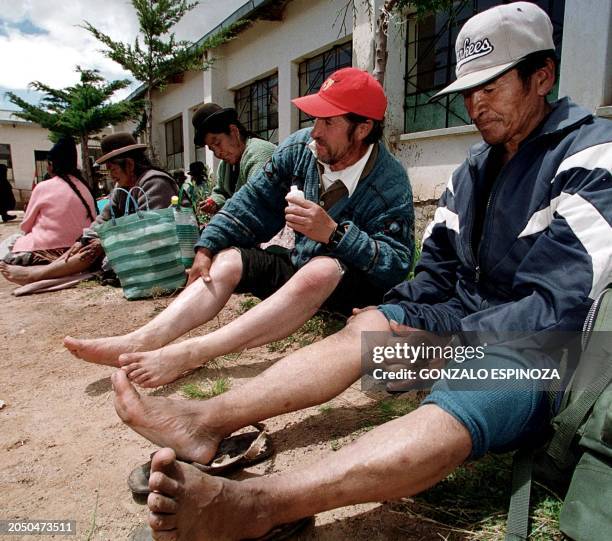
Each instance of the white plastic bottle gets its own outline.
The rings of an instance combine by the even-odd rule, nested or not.
[[[199,238],[199,230],[196,218],[191,207],[181,207],[179,204],[178,196],[171,197],[171,205],[174,211],[175,224],[181,253],[181,260],[186,269],[190,268],[193,263],[195,255],[194,250],[195,245]]]
[[[297,185],[290,185],[290,190],[288,195],[290,195],[294,198],[298,198],[304,200],[305,198],[304,193],[303,191],[299,189]]]

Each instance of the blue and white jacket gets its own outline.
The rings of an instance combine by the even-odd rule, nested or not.
[[[472,147],[467,160],[452,174],[432,221],[425,232],[421,258],[413,281],[401,283],[386,295],[385,303],[401,305],[407,325],[434,332],[472,331],[494,333],[509,331],[580,331],[592,301],[612,280],[612,122],[595,117],[566,98],[553,104],[553,109],[541,128],[524,141],[515,155],[501,170],[489,198],[477,260],[471,242],[474,214],[473,185],[480,185],[491,146],[483,142]]]
[[[338,223],[344,226],[346,231],[341,241],[332,249],[301,234],[296,234],[295,247],[291,255],[293,265],[299,268],[316,256],[326,256],[338,259],[348,266],[363,272],[371,283],[386,290],[404,280],[408,273],[413,255],[414,237],[414,214],[411,188],[405,170],[380,142],[374,150],[352,195],[343,197],[328,210],[329,215]],[[309,147],[311,128],[294,132],[279,146],[266,166],[236,193],[206,227],[196,247],[208,248],[213,254],[230,246],[253,247],[272,238],[285,224],[284,210],[287,204],[285,198],[292,184],[302,189],[307,200],[319,202],[320,180],[318,162]]]

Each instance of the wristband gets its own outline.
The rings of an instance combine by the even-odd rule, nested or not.
[[[343,238],[346,231],[344,227],[339,223],[338,225],[331,235],[326,245],[330,249],[336,248]]]

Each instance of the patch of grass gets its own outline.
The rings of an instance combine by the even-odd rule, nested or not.
[[[503,541],[505,537],[507,513],[511,489],[511,454],[504,455],[489,455],[473,463],[469,463],[457,469],[443,481],[425,492],[399,505],[409,515],[439,524],[451,531],[450,539],[462,538],[471,541]],[[557,497],[540,485],[533,483],[532,493],[530,541],[559,541],[564,538],[558,529],[558,518],[562,503]]]
[[[229,378],[223,377],[213,381],[208,380],[205,388],[201,384],[191,383],[183,385],[180,390],[181,394],[190,399],[206,400],[224,393],[230,389],[231,385]]]
[[[99,498],[99,484],[96,493],[96,499],[94,508],[92,516],[92,520],[90,528],[87,533],[85,540],[87,541],[91,541],[94,533],[97,527],[96,523],[97,513]]]
[[[311,344],[319,339],[324,338],[339,331],[346,323],[346,319],[340,315],[327,312],[320,312],[309,320],[299,329],[287,338],[268,344],[268,351],[273,352],[282,353],[294,346],[301,348]]]
[[[342,446],[340,442],[336,439],[330,441],[330,448],[334,451],[338,451],[341,447]]]
[[[78,289],[89,289],[94,288],[100,285],[98,281],[94,280],[84,280],[78,283],[74,286]]]
[[[415,239],[414,250],[413,258],[410,270],[407,277],[407,280],[412,280],[415,276],[415,268],[420,258],[422,250],[422,241],[419,239]]]
[[[243,314],[261,302],[257,297],[251,296],[247,296],[242,300],[240,301],[239,308],[239,314]]]
[[[322,413],[327,414],[331,412],[333,408],[332,407],[330,404],[324,404],[319,407],[319,411]]]

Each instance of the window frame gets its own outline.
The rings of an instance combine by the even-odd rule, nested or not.
[[[301,61],[298,65],[298,93],[300,97],[317,92],[325,80],[333,73],[339,69],[352,66],[353,54],[352,39],[335,45],[318,54],[311,56]],[[313,125],[314,121],[310,116],[299,110],[299,115],[298,128],[301,129]],[[349,57],[350,63],[344,63],[340,61],[340,54],[346,54],[348,48],[350,52]],[[313,69],[308,68],[314,64],[320,60],[320,66]],[[313,73],[316,75],[311,81],[306,76]]]
[[[274,143],[278,143],[278,129],[279,125],[278,110],[278,71],[263,77],[234,90],[234,104],[240,121],[248,131],[252,132],[262,138]]]
[[[166,166],[168,170],[180,169],[184,168],[184,150],[183,129],[182,114],[174,118],[165,122],[164,127],[166,158]],[[177,139],[179,140],[177,145]]]
[[[426,102],[430,97],[455,80],[455,67],[456,61],[454,51],[455,40],[463,24],[475,14],[496,5],[505,4],[509,2],[490,0],[460,0],[455,2],[448,11],[434,14],[418,21],[414,12],[406,16],[405,62],[404,71],[403,132],[409,134],[427,131],[460,127],[472,124],[463,104],[463,99],[460,93],[449,94],[430,104]],[[561,58],[565,0],[531,0],[547,12],[553,22],[553,33],[558,58]],[[433,22],[431,33],[420,37],[421,26],[428,22]],[[428,69],[419,72],[419,66],[423,64],[422,59],[430,54]],[[420,79],[431,77],[430,87],[418,88],[423,85]],[[445,81],[436,81],[441,72],[445,74]],[[550,95],[556,99],[559,83]],[[424,44],[425,49],[422,53],[419,49]],[[439,58],[446,58],[441,64]],[[443,43],[438,45],[442,37]]]

